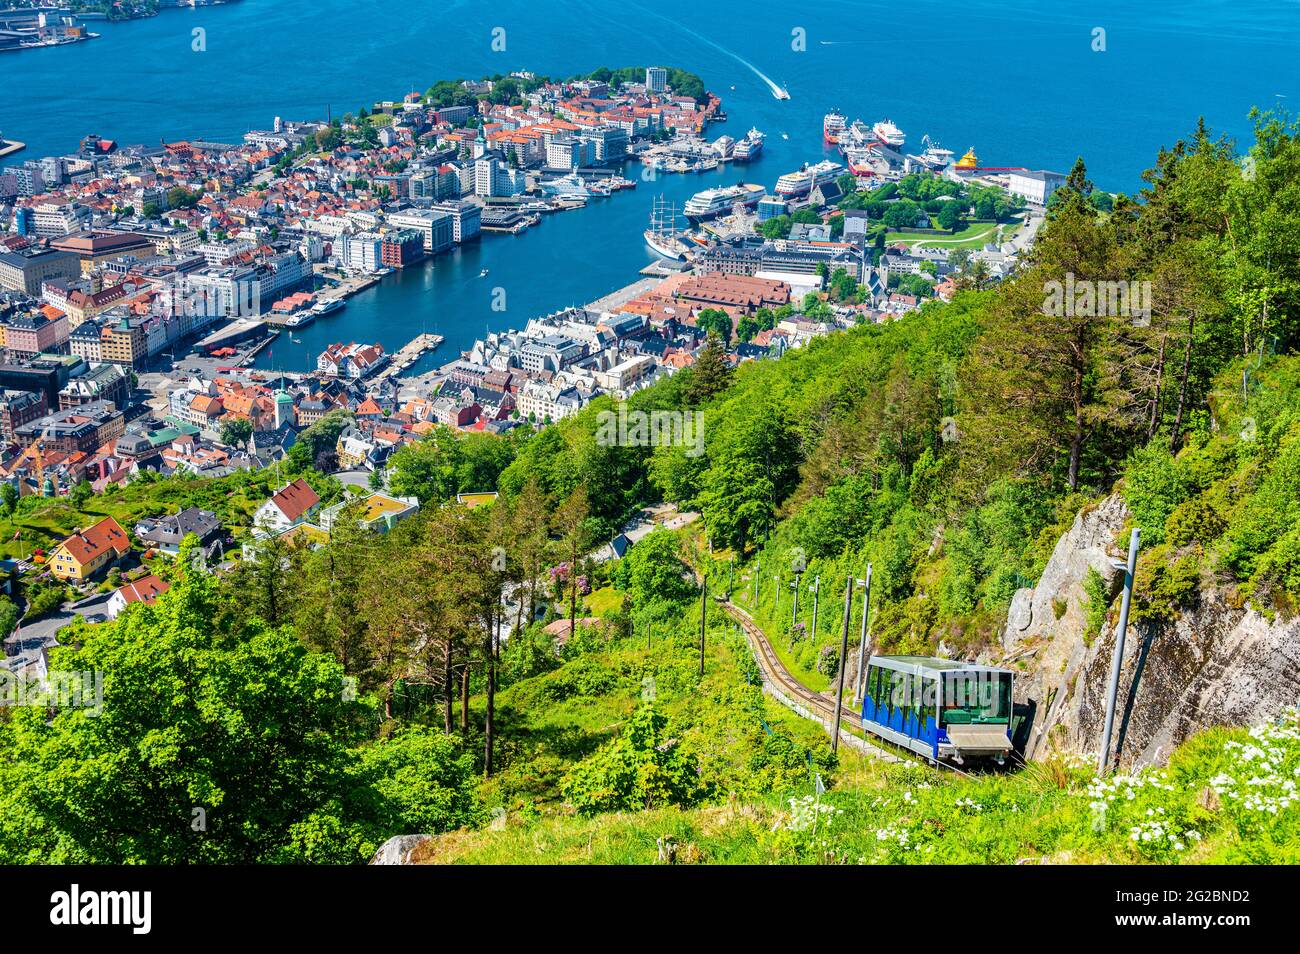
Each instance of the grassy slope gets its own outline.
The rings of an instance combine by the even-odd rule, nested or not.
[[[822,798],[817,832],[811,828],[812,800],[806,788],[787,797],[736,798],[694,809],[671,808],[584,818],[555,814],[539,818],[508,814],[496,830],[454,833],[431,840],[416,856],[423,863],[569,863],[656,864],[661,839],[675,841],[677,862],[730,863],[1293,863],[1300,861],[1300,813],[1284,787],[1300,766],[1300,733],[1293,715],[1286,725],[1254,730],[1253,738],[1243,730],[1209,730],[1177,751],[1168,768],[1097,783],[1088,769],[1064,763],[1031,766],[1014,775],[969,779],[919,766],[857,761],[842,768],[838,785]]]
[[[546,818],[568,814],[558,793],[567,769],[616,736],[643,698],[652,692],[657,709],[669,717],[671,728],[698,757],[703,778],[716,785],[719,800],[733,792],[749,797],[770,792],[774,785],[783,793],[792,780],[809,792],[813,781],[803,753],[822,764],[829,756],[829,739],[819,726],[799,718],[757,691],[748,647],[714,608],[710,615],[704,678],[698,676],[698,617],[688,610],[672,633],[655,632],[653,645],[647,650],[643,638],[614,640],[571,656],[559,669],[512,684],[497,695],[500,771],[482,786],[486,805],[503,808],[512,820]],[[780,773],[761,767],[775,757],[764,721],[776,738],[787,740],[797,752],[797,764]],[[840,770],[853,770],[862,757],[842,753]],[[474,699],[475,718],[481,719],[482,697]]]

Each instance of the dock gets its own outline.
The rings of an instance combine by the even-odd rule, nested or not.
[[[20,151],[26,148],[26,144],[15,140],[0,140],[0,159]]]
[[[381,380],[399,375],[413,364],[426,353],[436,350],[445,340],[443,336],[431,333],[424,333],[419,335],[392,355],[387,365],[374,376],[373,380]]]

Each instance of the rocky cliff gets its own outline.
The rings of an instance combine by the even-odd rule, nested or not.
[[[1134,766],[1162,762],[1173,748],[1201,728],[1213,725],[1247,725],[1273,719],[1281,708],[1300,701],[1300,619],[1270,619],[1254,610],[1235,606],[1228,593],[1212,586],[1201,591],[1198,604],[1171,621],[1130,624],[1124,649],[1113,744],[1121,765]],[[1060,539],[1038,583],[1015,594],[994,661],[1019,671],[1015,701],[1028,704],[1034,712],[1025,751],[1029,759],[1042,759],[1055,750],[1096,756],[1103,730],[1106,688],[1116,637],[1118,593],[1122,586],[1124,553],[1116,544],[1129,514],[1120,496],[1114,495],[1080,512],[1070,530]],[[1110,617],[1090,644],[1084,639],[1088,598],[1082,586],[1090,566],[1100,572],[1112,596]]]

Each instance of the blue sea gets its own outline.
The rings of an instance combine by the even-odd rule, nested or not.
[[[693,70],[721,97],[730,120],[709,130],[738,138],[753,124],[768,134],[764,156],[752,166],[705,174],[667,175],[577,211],[555,214],[519,237],[495,236],[391,277],[350,300],[346,309],[299,333],[301,345],[281,338],[258,364],[302,371],[331,340],[379,341],[394,350],[423,330],[442,333],[448,342],[416,370],[447,360],[486,331],[522,326],[529,317],[598,298],[632,281],[653,256],[640,237],[657,195],[679,203],[699,188],[745,180],[771,185],[779,175],[822,156],[821,117],[831,109],[872,122],[887,116],[906,132],[913,147],[926,135],[959,153],[973,147],[984,165],[1019,165],[1065,171],[1082,154],[1097,185],[1113,191],[1135,191],[1159,148],[1188,133],[1203,114],[1212,127],[1244,143],[1250,139],[1249,110],[1300,104],[1300,4],[1295,0],[1153,0],[1072,4],[1007,0],[790,3],[759,0],[697,4],[430,0],[242,0],[232,5],[169,11],[147,20],[90,26],[104,37],[89,43],[0,55],[0,132],[29,144],[21,159],[70,151],[90,132],[126,144],[197,137],[235,142],[249,129],[270,127],[273,117],[317,119],[422,89],[441,78],[476,77],[524,69],[559,78],[605,66],[661,64]],[[506,311],[493,310],[495,288],[505,289]],[[774,99],[768,81],[789,89],[790,100]]]

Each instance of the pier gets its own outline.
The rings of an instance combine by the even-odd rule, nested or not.
[[[413,364],[426,353],[437,349],[445,340],[443,336],[432,333],[422,333],[392,355],[390,360],[386,366],[373,377],[375,381],[399,375]]]

